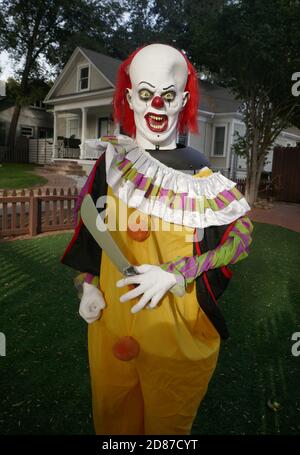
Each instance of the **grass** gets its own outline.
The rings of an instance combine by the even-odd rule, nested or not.
[[[0,244],[0,258],[2,265],[0,275],[0,332],[5,333],[7,342],[7,357],[0,357],[1,374],[0,379],[0,434],[92,434],[91,401],[87,352],[86,325],[78,315],[78,299],[72,284],[73,271],[57,262],[70,237],[67,233],[60,235]],[[193,434],[298,434],[300,430],[300,400],[299,385],[300,357],[293,357],[291,353],[291,335],[300,329],[299,251],[300,235],[284,228],[256,223],[251,253],[248,259],[234,267],[234,277],[220,304],[225,314],[232,337],[222,344],[218,365],[193,427]],[[277,412],[272,411],[267,405],[269,399],[278,401],[282,408]]]
[[[32,164],[18,163],[4,163],[0,165],[0,189],[12,189],[29,188],[38,185],[42,185],[47,183],[47,179],[41,176],[34,174],[36,166]]]

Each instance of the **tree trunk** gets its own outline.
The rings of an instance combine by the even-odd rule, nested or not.
[[[246,183],[245,196],[250,206],[251,205],[255,203],[258,197],[259,186],[262,172],[264,164],[264,159],[261,159],[259,162],[253,163],[255,165],[251,166],[250,174],[248,174]]]
[[[259,136],[259,132],[257,128],[253,128],[251,136],[248,142],[250,145],[251,143],[249,153],[250,160],[248,168],[248,172],[246,186],[245,196],[249,204],[252,205],[257,199],[259,183],[260,179],[260,175],[258,171],[258,158]]]
[[[22,76],[20,87],[20,94],[22,97],[26,95],[28,86],[28,81],[31,68],[34,62],[32,55],[34,47],[33,45],[34,41],[38,28],[39,22],[36,22],[33,35],[31,38],[31,44],[28,49],[25,62],[24,70]],[[13,159],[15,150],[16,140],[16,134],[19,117],[21,109],[21,105],[16,103],[10,125],[8,137],[8,150],[10,155],[10,159]]]
[[[8,149],[9,157],[12,161],[13,159],[15,150],[16,140],[16,133],[21,107],[20,105],[15,105],[10,125],[8,137]]]
[[[245,196],[250,206],[256,201],[258,193],[259,181],[256,177],[256,173],[248,175],[246,185]]]

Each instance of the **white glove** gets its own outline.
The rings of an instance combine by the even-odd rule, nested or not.
[[[116,283],[117,287],[122,287],[131,284],[140,284],[136,288],[122,295],[120,299],[121,302],[125,302],[138,296],[143,294],[138,303],[131,308],[131,313],[136,313],[142,309],[147,305],[147,308],[155,308],[155,307],[163,297],[167,291],[177,283],[175,275],[172,273],[162,270],[159,266],[146,264],[139,266],[135,266],[135,268],[139,273],[139,274],[121,279]]]
[[[106,305],[102,294],[100,290],[95,286],[91,284],[84,282],[83,285],[83,295],[80,303],[79,312],[80,316],[88,323],[92,323],[100,318],[102,309],[104,309]]]

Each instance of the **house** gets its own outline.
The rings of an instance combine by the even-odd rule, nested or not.
[[[28,138],[53,138],[53,118],[52,113],[46,111],[46,109],[42,102],[36,102],[34,105],[22,106],[20,113],[16,134],[16,151],[15,156],[21,161],[28,161]],[[14,110],[14,102],[10,100],[5,96],[0,96],[0,160],[3,158],[7,151],[7,142],[10,124]]]
[[[54,120],[53,159],[74,159],[89,170],[97,156],[93,156],[79,144],[84,144],[86,139],[92,139],[105,135],[116,134],[112,120],[112,102],[115,86],[117,71],[121,61],[81,47],[77,47],[43,102],[53,109]],[[190,134],[178,138],[179,142],[183,142],[204,153],[209,159],[214,170],[220,170],[226,175],[232,178],[239,178],[245,176],[246,170],[245,161],[232,152],[232,145],[238,132],[242,135],[245,129],[239,109],[241,101],[235,99],[234,95],[227,89],[216,86],[201,80],[201,98],[198,117],[200,134]],[[294,146],[300,140],[300,131],[295,128],[282,132],[278,139],[277,144]],[[270,170],[271,163],[267,163],[265,167],[266,172]],[[272,161],[271,153],[267,161]]]

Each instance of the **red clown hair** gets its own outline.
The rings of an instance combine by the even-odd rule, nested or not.
[[[129,75],[129,67],[133,59],[138,52],[146,46],[142,46],[134,51],[120,66],[118,70],[117,77],[116,88],[113,101],[113,106],[114,110],[113,114],[114,122],[121,125],[125,133],[132,137],[135,137],[136,129],[134,119],[134,113],[130,108],[126,96],[126,89],[132,87]],[[199,103],[199,85],[196,70],[186,56],[180,51],[179,51],[185,59],[188,67],[188,76],[186,85],[184,91],[189,91],[189,97],[184,109],[180,112],[178,120],[177,129],[180,134],[189,131],[193,133],[198,133],[198,128],[197,115]]]

